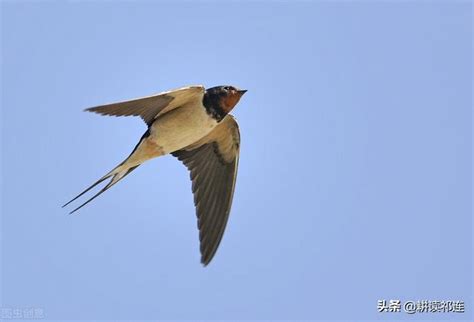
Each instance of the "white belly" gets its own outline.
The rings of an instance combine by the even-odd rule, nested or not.
[[[197,141],[209,133],[218,123],[208,114],[203,106],[197,106],[184,106],[173,110],[159,117],[153,124],[150,129],[150,135],[149,139],[158,146],[163,154],[170,153],[183,148]]]

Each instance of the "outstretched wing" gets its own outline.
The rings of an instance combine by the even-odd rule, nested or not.
[[[231,115],[227,115],[208,135],[197,142],[181,150],[176,151],[172,154],[184,163],[190,172],[198,222],[200,242],[201,261],[205,266],[211,261],[221,241],[228,219],[231,207],[237,172],[239,155],[240,135],[237,122]]]
[[[203,97],[205,90],[204,86],[198,86],[193,86],[185,87],[167,92],[163,92],[155,95],[136,99],[88,108],[85,111],[93,112],[104,115],[119,116],[140,116],[149,127],[158,115],[163,114],[171,110],[192,102],[195,100],[198,103],[202,102]]]

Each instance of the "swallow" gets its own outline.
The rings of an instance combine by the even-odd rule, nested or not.
[[[182,162],[190,172],[199,232],[201,263],[206,267],[213,258],[222,239],[231,208],[237,173],[240,147],[240,133],[236,119],[229,113],[237,104],[246,91],[232,86],[219,86],[206,89],[202,85],[185,87],[146,97],[88,108],[85,111],[112,116],[140,116],[147,125],[147,129],[129,156],[121,163],[63,206],[65,207],[104,181],[109,179],[108,183],[98,192],[69,213],[72,214],[109,189],[146,161],[158,157],[170,154]]]

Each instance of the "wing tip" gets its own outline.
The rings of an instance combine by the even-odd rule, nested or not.
[[[201,265],[202,263],[203,267],[207,267],[211,261],[212,260],[212,256],[211,258],[206,258],[205,256],[201,256]]]
[[[97,107],[90,107],[83,110],[85,112],[100,113],[97,111]]]
[[[217,249],[219,247],[212,247],[212,248],[204,250],[201,250],[201,264],[204,266],[202,267],[207,267],[211,262],[215,256],[216,255]]]

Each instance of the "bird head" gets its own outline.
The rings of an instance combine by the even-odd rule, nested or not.
[[[218,86],[207,89],[205,96],[208,104],[213,105],[217,107],[222,110],[225,114],[229,113],[236,105],[240,99],[247,90],[242,90],[237,88],[233,86],[226,85],[224,86]]]

